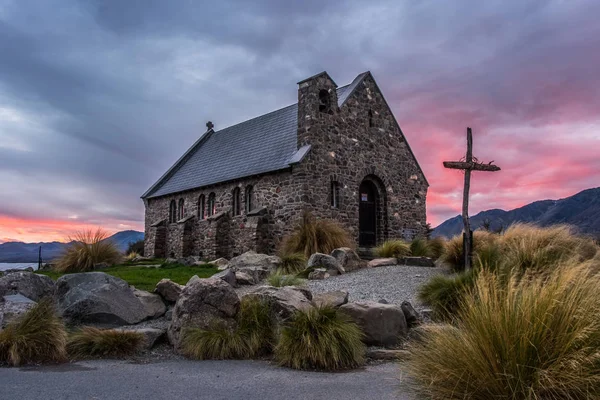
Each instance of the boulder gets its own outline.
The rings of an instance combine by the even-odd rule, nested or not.
[[[435,267],[435,263],[433,259],[429,257],[403,257],[399,259],[399,264],[407,266],[433,267]]]
[[[277,288],[270,286],[262,286],[256,290],[243,296],[246,297],[259,298],[270,303],[274,313],[278,318],[283,319],[289,318],[294,312],[301,310],[307,310],[311,308],[312,304],[310,300],[306,295],[304,291],[292,286]]]
[[[220,257],[222,258],[215,259],[217,260],[210,261],[210,263],[218,267],[216,268],[220,271],[227,269],[229,266],[229,262],[227,259]]]
[[[143,303],[135,296],[133,291],[125,281],[102,272],[90,272],[84,273],[67,274],[58,279],[56,285],[56,294],[58,302],[58,312],[71,323],[79,323],[109,325],[122,325],[135,324],[147,318],[148,312]]]
[[[173,303],[177,301],[184,287],[184,286],[172,281],[169,279],[161,279],[157,284],[155,288],[154,292],[160,295],[165,301]]]
[[[265,269],[270,272],[278,268],[281,264],[281,259],[276,256],[271,256],[263,254],[259,254],[253,251],[249,251],[239,256],[232,258],[229,262],[229,268],[234,268],[232,269],[238,270],[249,267],[260,267]]]
[[[221,279],[229,284],[233,287],[237,287],[236,275],[233,271],[229,269],[226,269],[213,275],[212,277]]]
[[[5,328],[8,324],[19,317],[24,314],[37,304],[36,302],[20,294],[13,295],[4,295],[0,304],[0,330]]]
[[[332,251],[331,256],[335,258],[345,271],[348,272],[363,268],[366,266],[366,262],[363,261],[353,249],[345,247],[339,248]]]
[[[215,322],[225,326],[232,327],[236,325],[235,318],[240,306],[240,300],[233,288],[221,279],[217,278],[200,279],[195,275],[187,284],[181,293],[173,310],[171,322],[168,331],[169,340],[176,348],[180,348],[181,331],[188,327],[209,328]]]
[[[411,327],[419,324],[420,320],[420,317],[418,313],[413,307],[410,302],[406,301],[405,301],[401,303],[401,308],[404,314],[408,327]]]
[[[160,317],[165,314],[166,310],[166,306],[162,299],[159,295],[148,292],[136,289],[133,292],[134,294],[140,301],[145,307],[146,311],[147,318],[154,319]]]
[[[94,264],[92,269],[95,271],[103,270],[109,268],[110,266],[109,264],[105,262],[100,262],[102,263],[98,263]]]
[[[407,324],[401,308],[395,305],[378,303],[371,301],[344,304],[340,309],[347,313],[362,329],[365,335],[364,341],[367,345],[382,346],[392,346],[396,345],[401,337],[406,336],[407,332]]]
[[[176,263],[179,264],[186,266],[191,266],[196,265],[196,263],[204,264],[200,258],[201,257],[195,256],[190,256],[186,257],[180,258],[176,260]]]
[[[344,269],[337,259],[329,255],[321,253],[315,253],[308,259],[307,267],[325,268],[330,275],[334,275],[346,273]]]
[[[338,291],[334,291],[315,294],[313,297],[313,304],[318,307],[325,306],[340,307],[348,302],[348,292],[339,290]]]
[[[140,327],[124,327],[117,330],[127,332],[134,332],[141,333],[144,337],[143,349],[148,350],[152,349],[157,342],[162,338],[166,336],[167,330],[166,328],[161,328],[163,329],[148,327],[144,328]]]
[[[308,279],[311,280],[320,280],[325,279],[330,277],[330,275],[325,268],[316,268],[308,274]]]
[[[242,271],[238,271],[234,273],[235,278],[238,285],[255,285],[257,282],[254,278],[253,276],[246,272]]]
[[[395,258],[377,258],[368,262],[367,266],[369,267],[367,268],[372,268],[386,266],[390,266],[397,265],[399,261]]]
[[[238,284],[243,285],[252,285],[257,284],[265,279],[270,275],[271,272],[272,271],[259,266],[255,267],[249,266],[248,267],[238,268],[230,268],[227,270],[235,274],[236,280]]]
[[[55,284],[53,280],[47,276],[28,272],[18,271],[20,272],[11,272],[0,278],[0,296],[20,294],[36,302],[45,297],[54,295],[55,291]]]

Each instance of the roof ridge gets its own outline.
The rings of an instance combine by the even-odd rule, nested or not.
[[[246,123],[265,116],[278,112],[283,110],[297,105],[298,103],[297,102],[286,106],[269,112],[251,118],[228,126],[215,132],[216,133]]]

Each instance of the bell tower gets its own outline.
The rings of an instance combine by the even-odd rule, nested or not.
[[[328,123],[339,111],[337,95],[337,85],[326,71],[323,72],[298,82],[298,148],[314,142],[310,140],[313,135],[324,134],[324,130]]]

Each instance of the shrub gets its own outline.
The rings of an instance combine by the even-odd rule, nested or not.
[[[184,330],[182,342],[182,349],[184,354],[191,358],[200,360],[209,359],[243,359],[255,357],[272,351],[275,340],[275,323],[269,304],[265,301],[245,296],[241,301],[240,310],[237,316],[237,326],[232,328],[216,321],[207,329],[191,328]]]
[[[410,255],[410,245],[400,240],[389,240],[374,249],[374,253],[377,257],[396,258],[402,257]]]
[[[135,253],[139,255],[139,256],[143,256],[144,254],[144,239],[142,239],[135,242],[133,242],[129,244],[127,249],[126,254]]]
[[[284,253],[280,254],[281,262],[278,272],[285,274],[295,274],[305,269],[307,264],[307,259],[303,253]]]
[[[62,321],[56,314],[53,303],[47,299],[42,299],[38,304],[18,319],[8,324],[4,330],[0,331],[0,361],[13,366],[17,366],[28,363],[61,362],[66,360],[66,350],[67,334]]]
[[[447,320],[452,318],[458,310],[463,295],[473,286],[477,273],[473,268],[472,270],[462,272],[452,276],[437,275],[433,277],[425,284],[419,288],[418,295],[419,299],[424,303],[429,305],[433,311],[435,317],[443,320]]]
[[[300,285],[304,283],[304,279],[301,278],[295,275],[283,275],[279,273],[274,273],[269,276],[267,280],[270,285],[275,287],[294,286]]]
[[[428,240],[423,238],[415,238],[410,244],[410,255],[417,257],[429,257],[434,259],[438,259],[442,255],[444,248],[444,240],[441,238],[436,238]]]
[[[296,228],[293,233],[283,239],[280,251],[283,254],[301,253],[307,258],[316,252],[330,254],[334,249],[342,247],[354,247],[353,241],[346,230],[335,221],[327,219],[315,219],[308,211],[303,214],[302,222]]]
[[[336,370],[355,368],[363,364],[364,360],[365,347],[362,341],[363,334],[359,327],[345,314],[332,307],[315,307],[305,311],[299,311],[282,327],[279,342],[274,350],[277,361],[282,365],[297,369],[307,369]]]
[[[600,282],[599,276],[590,274],[587,265],[572,266],[568,264],[557,268],[544,277],[529,276],[523,280],[518,273],[511,274],[508,282],[490,271],[481,272],[471,293],[465,296],[455,324],[426,332],[424,340],[412,347],[411,374],[427,398],[440,399],[579,399],[598,398],[600,394],[600,299],[597,293]]]
[[[100,357],[115,358],[121,358],[131,356],[135,354],[140,350],[144,340],[143,334],[133,331],[109,330],[104,330],[93,327],[83,327],[71,335],[68,340],[67,349],[70,356],[77,359]]]
[[[73,272],[83,272],[92,270],[95,264],[104,263],[111,265],[118,263],[121,259],[121,254],[118,248],[112,241],[108,240],[109,235],[101,229],[94,231],[90,230],[78,232],[74,237],[69,240],[73,241],[55,263],[55,271],[66,273]]]

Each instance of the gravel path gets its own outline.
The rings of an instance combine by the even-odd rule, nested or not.
[[[426,267],[392,266],[387,266],[356,271],[341,275],[333,276],[328,279],[308,282],[308,286],[313,293],[317,293],[338,290],[344,290],[349,292],[349,301],[371,300],[376,301],[384,299],[393,304],[400,304],[407,299],[417,309],[424,309],[423,305],[418,302],[416,294],[419,287],[433,276],[446,273],[445,269],[437,267],[432,268]]]

